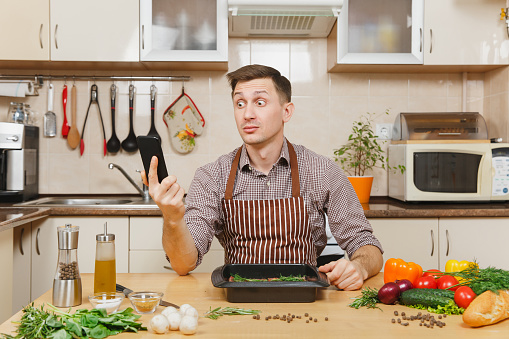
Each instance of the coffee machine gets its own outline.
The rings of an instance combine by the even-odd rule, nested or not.
[[[39,127],[16,123],[0,122],[0,202],[19,202],[33,199],[38,197],[39,157]]]

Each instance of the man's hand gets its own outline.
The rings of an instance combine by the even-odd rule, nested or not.
[[[324,273],[328,276],[329,283],[335,286],[339,289],[346,290],[357,290],[361,288],[365,279],[367,278],[367,273],[360,268],[355,262],[344,259],[339,259],[339,260],[331,262],[325,265],[319,267],[319,271]]]
[[[171,175],[163,179],[160,184],[158,180],[157,173],[158,160],[155,155],[151,160],[147,182],[145,171],[141,172],[143,183],[149,187],[149,194],[162,212],[165,219],[170,222],[177,222],[184,217],[185,207],[183,202],[184,190],[177,182],[177,178],[175,176]]]
[[[377,274],[381,270],[383,263],[382,253],[378,247],[371,245],[365,245],[355,251],[349,261],[345,259],[341,259],[337,261],[329,263],[318,268],[320,272],[326,273],[330,283],[343,290],[356,290],[362,287],[364,280]]]

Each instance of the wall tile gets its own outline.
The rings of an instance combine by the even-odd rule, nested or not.
[[[409,96],[447,96],[447,74],[409,74]]]
[[[323,95],[328,93],[329,79],[327,72],[326,58],[326,42],[321,39],[300,39],[290,41],[290,80],[292,84],[292,95],[297,96]]]
[[[334,96],[369,96],[369,89],[370,79],[368,74],[358,73],[329,73],[330,81],[330,88],[329,95]]]
[[[257,39],[251,41],[251,64],[258,64],[270,66],[280,71],[282,75],[288,78],[290,77],[290,43],[288,40],[280,39]]]
[[[370,74],[370,87],[369,92],[370,96],[407,96],[408,94],[409,82],[407,74],[391,74],[382,73],[378,74]]]

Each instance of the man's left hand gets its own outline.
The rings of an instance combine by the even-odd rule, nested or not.
[[[356,290],[360,289],[363,285],[364,280],[367,278],[367,273],[360,268],[356,262],[343,259],[339,259],[339,260],[331,262],[318,268],[319,271],[325,273],[327,276],[330,284],[334,285],[338,288],[344,290]]]

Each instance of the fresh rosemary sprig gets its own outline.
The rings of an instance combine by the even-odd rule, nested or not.
[[[361,307],[373,308],[377,308],[381,310],[376,304],[380,302],[378,298],[378,290],[374,288],[368,287],[361,289],[361,295],[360,295],[355,298],[351,298],[355,300],[350,304],[348,306],[353,308],[358,309]]]
[[[217,319],[222,316],[227,315],[254,315],[259,313],[262,312],[258,310],[246,309],[231,307],[218,307],[212,310],[211,306],[209,311],[205,313],[205,317],[212,319]]]
[[[259,278],[261,279],[253,278],[247,278],[243,277],[238,274],[231,275],[233,276],[234,282],[249,282],[270,281],[304,281],[306,280],[305,276],[299,275],[294,276],[294,275],[285,276],[281,275],[277,278],[270,278],[272,279],[264,278]]]

